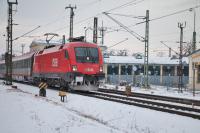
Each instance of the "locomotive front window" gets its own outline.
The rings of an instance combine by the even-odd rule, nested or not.
[[[98,63],[99,60],[98,55],[98,49],[96,48],[82,47],[77,47],[75,48],[76,60],[78,62],[84,63],[88,62],[93,63]]]

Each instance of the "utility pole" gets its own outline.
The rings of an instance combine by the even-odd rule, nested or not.
[[[13,32],[12,34],[13,28],[13,13],[12,15],[13,9],[13,5],[17,5],[18,4],[17,0],[15,1],[17,2],[11,2],[8,0],[7,0],[8,6],[8,19],[7,34],[7,50],[5,56],[6,56],[5,60],[6,66],[6,85],[12,85],[12,48],[13,38],[12,36]]]
[[[97,43],[98,39],[97,41],[98,35],[98,18],[96,17],[94,17],[94,22],[93,35],[93,43],[94,43],[98,44]]]
[[[178,87],[180,92],[182,92],[183,82],[183,66],[182,61],[183,53],[182,55],[183,47],[182,45],[183,41],[183,28],[187,27],[186,26],[186,21],[183,25],[183,23],[178,23],[178,27],[180,28],[180,46],[179,61],[179,73],[178,77],[179,75],[179,80]]]
[[[194,13],[194,17],[193,22],[194,20],[193,24],[194,22],[193,27],[194,25],[193,34],[193,38],[192,41],[193,39],[192,44],[192,51],[193,53],[196,49],[196,33],[195,29],[196,23],[196,13],[195,8],[192,8],[188,11],[193,11]]]
[[[101,42],[102,46],[104,43],[104,35],[106,34],[104,34],[106,30],[105,26],[104,28],[103,25],[103,20],[102,23],[102,28],[101,26],[100,30],[101,40],[102,38]]]
[[[144,64],[144,82],[145,88],[148,88],[149,86],[148,71],[149,63],[148,65],[149,57],[149,10],[146,10],[146,18],[145,16],[146,20],[145,37],[145,41],[144,39],[145,43],[145,49]]]
[[[65,35],[63,35],[62,40],[62,44],[63,44],[67,43],[65,41]]]
[[[74,13],[74,9],[76,9],[76,6],[72,7],[71,5],[68,6],[64,8],[67,9],[69,8],[70,10],[70,29],[69,36],[69,40],[71,43],[73,36],[73,21]]]
[[[124,25],[120,22],[115,19],[109,15],[111,13],[103,12],[103,14],[104,14],[114,21],[116,23],[119,25],[133,36],[139,40],[139,41],[144,42],[145,42],[145,49],[144,64],[144,86],[145,88],[149,88],[148,70],[148,66],[149,54],[149,10],[146,10],[146,16],[140,16],[140,19],[145,19],[146,24],[145,31],[145,37],[142,36],[138,34],[126,26]]]
[[[24,54],[24,50],[25,44],[21,44],[22,50],[22,56]]]
[[[171,57],[171,53],[172,49],[170,47],[169,49],[169,57]]]

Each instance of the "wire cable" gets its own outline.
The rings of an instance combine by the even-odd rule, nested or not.
[[[120,16],[132,18],[139,19],[145,19],[145,16],[141,16],[127,15],[123,14],[111,13],[107,13],[110,14]]]
[[[41,27],[39,26],[30,31],[20,36],[15,38],[14,40],[13,38],[13,41],[17,40],[22,37],[23,37],[28,34],[34,31],[39,28]]]
[[[107,48],[108,49],[109,49],[122,43],[128,40],[128,38],[125,38],[125,39]]]
[[[136,1],[138,0],[134,0],[130,1],[122,5],[116,7],[108,10],[104,12],[108,12],[119,9],[124,7],[134,5],[132,4],[137,5],[137,4],[142,2],[145,0],[141,0],[137,2]],[[98,16],[103,15],[102,12],[101,13],[97,13],[97,14],[92,16],[79,21],[73,24],[76,25],[86,21]],[[69,25],[67,26],[65,26],[57,29],[52,32],[56,32],[62,30],[67,27],[69,27]]]
[[[138,4],[144,1],[145,0],[141,0],[137,2],[137,0],[134,0],[130,1],[124,4],[111,9],[110,9],[106,11],[103,12],[108,12],[122,8],[129,6]]]
[[[188,11],[192,8],[199,8],[200,6],[200,5],[198,5],[196,6],[182,10],[172,13],[168,14],[155,18],[149,20],[149,21],[153,21],[161,19],[167,17],[171,16],[182,13],[186,11]],[[145,21],[137,23],[137,25],[145,23],[147,21]]]

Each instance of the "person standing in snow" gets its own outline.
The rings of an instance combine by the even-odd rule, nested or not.
[[[61,102],[64,102],[64,99],[66,95],[66,91],[63,86],[62,88],[61,86],[59,93],[60,98],[61,96]]]

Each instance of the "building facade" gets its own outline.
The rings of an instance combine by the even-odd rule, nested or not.
[[[106,82],[116,84],[120,84],[120,82],[127,82],[131,84],[138,85],[143,85],[144,83],[144,75],[143,77],[144,69],[144,59],[142,58],[138,58],[134,56],[111,56],[108,58],[104,58],[104,68],[106,80]],[[178,72],[179,60],[177,59],[173,59],[169,57],[150,57],[149,60],[149,83],[155,85],[160,85],[164,86],[177,87],[178,85],[178,78],[179,80]],[[188,58],[184,57],[183,60],[183,84],[185,87],[188,83],[189,77],[189,71]]]
[[[189,88],[191,89],[200,90],[200,50],[198,50],[196,51],[189,56]]]

